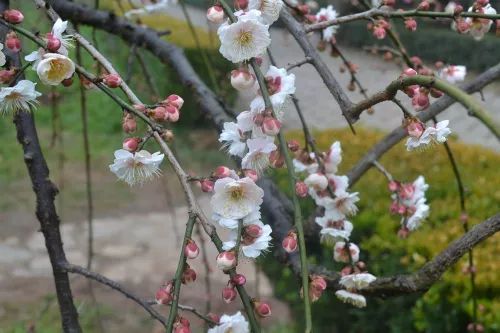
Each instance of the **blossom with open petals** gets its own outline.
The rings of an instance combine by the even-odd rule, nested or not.
[[[488,19],[467,17],[465,21],[469,26],[469,30],[468,32],[472,35],[475,40],[481,40],[484,36],[490,29],[492,24],[493,24],[493,20]],[[488,15],[494,15],[498,13],[489,3],[487,5],[475,11],[476,12]],[[475,8],[471,7],[468,10],[468,12],[473,12]]]
[[[355,244],[353,243],[349,243],[349,252],[347,251],[346,244],[345,242],[340,241],[335,244],[333,252],[335,261],[340,262],[349,263],[350,261],[353,263],[359,261],[359,255],[360,251],[359,247]]]
[[[270,25],[276,21],[279,17],[279,13],[284,3],[280,0],[249,0],[248,5],[248,9],[255,9],[261,11],[263,20],[266,24]]]
[[[243,132],[237,123],[231,122],[224,122],[223,129],[219,137],[219,142],[223,142],[223,148],[227,150],[230,155],[242,157],[245,155],[246,148],[246,144],[245,139],[243,135]]]
[[[439,71],[439,76],[443,79],[453,84],[464,80],[466,75],[466,67],[464,66],[455,65],[451,65],[445,67]]]
[[[63,35],[67,28],[68,22],[69,21],[62,21],[59,17],[54,24],[52,28],[51,35],[52,33],[52,38],[57,38],[61,43],[59,48],[56,52],[63,55],[68,56],[68,52],[67,48],[71,46],[71,43],[72,37],[68,35]]]
[[[330,243],[335,242],[341,240],[349,240],[349,238],[353,229],[353,224],[348,221],[343,219],[337,220],[333,220],[327,215],[315,218],[315,222],[322,227],[320,233],[322,242]]]
[[[410,136],[406,143],[407,150],[410,151],[414,150],[418,148],[421,149],[426,147],[433,143],[442,143],[446,141],[449,134],[451,134],[451,130],[448,128],[449,120],[443,120],[432,126],[427,127],[421,135],[417,137]]]
[[[215,182],[214,190],[214,194],[211,199],[211,205],[214,212],[225,218],[232,219],[240,219],[254,211],[262,204],[264,193],[262,189],[256,185],[254,181],[247,177],[240,179],[235,179],[229,177],[225,178],[219,179]]]
[[[28,80],[21,80],[13,87],[2,87],[0,90],[0,114],[4,114],[12,112],[23,111],[28,111],[38,103],[36,99],[42,94],[35,90],[36,84]]]
[[[354,274],[346,275],[341,278],[339,282],[339,284],[349,290],[360,290],[365,288],[369,286],[372,282],[376,280],[376,278],[374,275],[367,273],[357,273],[359,274]]]
[[[212,217],[220,226],[229,229],[234,229],[238,228],[239,220],[240,219],[222,217],[221,215],[214,213]],[[247,215],[242,219],[243,225],[244,226],[246,226],[252,224],[257,224],[261,223],[261,215],[260,208],[258,208]]]
[[[242,162],[242,169],[250,169],[254,170],[259,173],[263,171],[269,164],[269,156],[271,152],[275,151],[277,147],[271,139],[265,138],[258,138],[254,139],[247,139],[247,145],[249,150],[247,154],[243,157]]]
[[[123,149],[120,149],[114,152],[115,159],[113,164],[109,165],[110,170],[121,180],[123,180],[131,186],[137,184],[141,184],[150,179],[160,174],[159,166],[164,158],[164,155],[158,152],[151,154],[147,151],[143,150],[133,153]]]
[[[270,226],[266,225],[261,222],[255,222],[254,224],[259,226],[262,230],[261,235],[255,238],[247,237],[242,237],[241,242],[240,254],[248,258],[257,258],[261,253],[269,248],[270,243],[272,239],[271,234],[272,230]],[[223,243],[223,249],[228,250],[233,249],[236,245],[237,232],[234,230],[232,230],[230,236],[230,240]]]
[[[217,326],[209,329],[207,333],[250,333],[249,325],[244,316],[239,312],[235,313],[237,314],[231,315],[225,315],[227,314],[222,315]]]
[[[326,155],[324,162],[325,171],[328,173],[336,173],[338,169],[338,165],[341,163],[342,159],[342,152],[341,145],[339,141],[335,141],[330,147]]]
[[[332,5],[329,5],[325,8],[321,8],[316,15],[316,20],[319,22],[331,20],[337,18],[337,13],[334,9]],[[333,25],[326,28],[322,30],[322,36],[323,40],[327,42],[331,42],[337,30],[338,26],[334,25]]]
[[[342,302],[351,304],[352,305],[359,308],[366,307],[366,298],[362,295],[351,292],[344,290],[337,290],[335,294]]]
[[[72,60],[64,55],[55,53],[45,53],[40,60],[37,65],[36,71],[40,79],[44,84],[51,85],[57,85],[61,83],[65,79],[71,78],[75,71],[75,65]]]
[[[271,41],[267,25],[262,22],[261,12],[257,10],[251,10],[247,12],[240,11],[236,13],[237,21],[233,23],[225,23],[220,26],[217,32],[221,43],[219,51],[225,58],[235,63],[246,61],[263,53],[269,45]]]

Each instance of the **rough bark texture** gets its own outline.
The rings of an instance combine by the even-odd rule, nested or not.
[[[15,113],[14,120],[17,132],[17,138],[23,149],[24,158],[36,197],[36,215],[39,221],[52,267],[56,292],[61,315],[63,331],[67,333],[81,333],[77,311],[74,305],[68,274],[61,268],[60,264],[66,262],[64,250],[59,228],[59,221],[54,202],[59,189],[49,180],[49,170],[40,145],[32,112],[22,112]],[[10,63],[19,67],[20,62],[17,54],[12,54],[6,48],[4,51]],[[9,0],[0,0],[0,13],[9,7]],[[1,25],[0,34],[2,42],[5,38],[5,34],[9,31]],[[23,74],[17,80],[24,79]]]

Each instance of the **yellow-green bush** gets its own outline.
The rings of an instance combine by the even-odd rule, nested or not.
[[[384,275],[411,272],[417,269],[448,245],[463,234],[463,226],[459,220],[460,212],[456,181],[444,148],[437,145],[423,152],[408,152],[401,142],[379,161],[399,180],[409,182],[421,174],[430,185],[427,196],[431,209],[431,214],[421,227],[405,240],[398,238],[396,234],[399,226],[399,218],[389,214],[390,197],[386,179],[375,169],[368,171],[352,190],[360,193],[359,212],[352,220],[355,227],[352,240],[360,245],[363,259],[367,261],[369,270],[376,275]],[[416,298],[406,306],[407,314],[413,313],[412,328],[421,331],[450,331],[456,332],[464,330],[472,310],[468,295],[470,291],[469,277],[461,272],[467,263],[464,257],[458,264],[445,274],[442,280],[414,305]],[[470,216],[469,224],[473,225],[498,212],[500,200],[500,180],[498,176],[499,154],[481,147],[465,145],[451,139],[449,143],[454,152],[467,192],[467,210]],[[500,262],[496,259],[500,253],[500,237],[495,235],[474,249],[474,257],[477,270],[477,283],[480,302],[486,309],[478,316],[491,332],[499,329],[496,323],[500,322],[500,301],[493,296],[500,291],[498,277]],[[355,136],[347,130],[331,130],[314,133],[319,149],[326,150],[335,139],[342,143],[343,159],[338,174],[346,173],[384,134],[359,128]],[[366,322],[379,319],[380,312],[373,308],[374,302],[380,311],[382,302],[371,300],[367,311],[352,311],[359,322]],[[396,323],[405,310],[399,305],[398,311],[393,311],[393,317],[373,327],[374,331],[381,329],[396,331],[404,329]],[[285,171],[281,170],[275,176],[283,191],[287,189]],[[329,251],[322,262],[331,267],[340,268],[333,265]],[[288,133],[287,138],[303,139],[299,131]],[[311,203],[305,200],[304,209],[311,212]],[[441,319],[433,318],[431,313],[438,314]],[[336,303],[331,294],[330,302]],[[319,332],[322,326],[319,322]],[[334,309],[328,308],[329,313]]]

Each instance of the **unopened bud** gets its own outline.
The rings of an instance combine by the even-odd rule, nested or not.
[[[123,142],[122,146],[124,150],[126,150],[130,152],[136,152],[142,139],[138,137],[133,137],[131,138],[126,138]]]
[[[231,281],[234,285],[241,286],[245,285],[246,281],[246,277],[244,275],[240,274],[235,274],[231,280]]]
[[[184,284],[187,284],[195,281],[197,276],[196,272],[195,272],[192,268],[188,267],[183,271],[181,278],[181,282]]]
[[[231,175],[231,169],[225,166],[220,166],[216,168],[213,174],[214,177],[219,178],[223,178],[230,177]]]
[[[234,288],[235,287],[224,287],[222,291],[222,298],[224,301],[224,302],[228,304],[232,302],[236,298],[237,294],[237,293]]]
[[[224,271],[229,270],[235,267],[237,263],[237,260],[235,255],[234,252],[228,251],[224,251],[220,253],[219,253],[216,260],[218,268]]]
[[[275,118],[273,117],[265,117],[263,122],[262,125],[262,129],[265,135],[274,136],[278,134],[280,130],[281,126],[281,122]]]
[[[201,190],[204,192],[208,193],[213,192],[214,188],[214,182],[208,179],[204,179],[200,181],[201,185]]]
[[[234,7],[240,10],[244,10],[247,9],[249,1],[247,0],[234,0]]]
[[[179,120],[180,114],[179,110],[177,107],[170,105],[166,105],[165,108],[167,117],[167,121],[172,122],[176,122]]]
[[[134,117],[131,115],[127,113],[127,115],[123,118],[122,127],[123,131],[126,133],[134,133],[137,127],[137,123]]]
[[[269,158],[270,165],[274,168],[279,168],[283,167],[285,162],[284,157],[279,151],[280,150],[275,150],[270,153]]]
[[[120,86],[122,82],[122,81],[121,77],[117,74],[108,74],[103,77],[103,83],[110,88],[116,88]]]
[[[208,20],[213,23],[218,24],[222,23],[224,20],[224,12],[222,7],[218,5],[214,5],[216,6],[209,7],[206,15]]]
[[[243,170],[245,177],[249,177],[251,179],[255,182],[259,179],[258,174],[255,170],[251,169],[247,169]]]
[[[288,253],[292,253],[296,251],[298,247],[297,236],[295,232],[291,231],[292,232],[289,232],[287,236],[283,239],[282,244],[283,249]]]
[[[200,251],[198,246],[197,246],[196,242],[192,240],[188,240],[186,245],[184,251],[186,258],[190,259],[194,259],[197,257],[198,257]]]
[[[426,0],[423,1],[418,5],[417,10],[426,11],[428,11],[430,8],[430,3]]]
[[[1,70],[0,71],[0,83],[5,84],[10,83],[14,77],[16,73],[16,71],[15,69],[5,70],[7,69],[3,69]]]
[[[7,34],[5,42],[6,47],[10,50],[15,53],[19,52],[21,49],[21,42],[20,40],[14,32],[11,32]]]
[[[270,305],[266,302],[262,302],[258,301],[254,303],[254,308],[255,312],[258,316],[263,318],[271,316],[271,309]]]
[[[63,79],[65,80],[61,81],[61,84],[65,87],[70,87],[73,83],[73,78],[66,78],[68,79]]]
[[[255,79],[254,75],[249,72],[246,68],[242,68],[231,71],[231,83],[232,87],[239,91],[245,91],[252,88],[253,87],[255,83]]]
[[[184,103],[184,101],[180,96],[175,94],[172,94],[168,96],[162,103],[173,106],[179,110],[181,109]]]
[[[47,38],[46,47],[49,52],[51,52],[56,53],[60,48],[62,44],[60,39],[56,37],[51,33],[47,33],[46,38]]]
[[[253,238],[257,238],[261,236],[263,232],[262,228],[259,225],[255,224],[251,224],[249,225],[244,227],[244,233],[249,236]]]
[[[290,139],[287,143],[288,148],[293,152],[295,152],[299,150],[300,149],[300,145],[298,141],[293,139],[291,141]]]
[[[308,193],[308,189],[307,185],[303,182],[299,181],[300,182],[296,182],[295,187],[296,195],[302,198],[306,197]]]
[[[390,181],[388,185],[389,190],[392,192],[394,192],[398,190],[399,188],[399,183],[396,181]]]
[[[8,9],[3,12],[3,17],[5,20],[6,21],[12,24],[18,24],[20,23],[24,20],[24,16],[21,11],[14,9]]]
[[[413,32],[416,31],[417,27],[417,21],[415,19],[411,18],[405,20],[405,28],[408,30]]]
[[[207,316],[207,317],[215,323],[218,324],[220,321],[220,317],[216,314],[212,313],[208,313]]]

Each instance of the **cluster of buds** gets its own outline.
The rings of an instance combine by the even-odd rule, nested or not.
[[[430,97],[437,98],[441,97],[443,95],[442,91],[438,90],[434,88],[429,88],[417,85],[411,85],[404,88],[404,93],[412,99],[412,106],[416,111],[420,111],[424,110],[428,108],[430,104]],[[432,70],[426,67],[422,66],[422,61],[418,58],[414,58],[414,63],[416,67],[420,67],[418,72],[412,68],[408,68],[404,70],[400,77],[409,77],[417,75],[433,75]]]
[[[246,91],[254,87],[255,83],[255,78],[254,74],[250,73],[248,67],[241,67],[231,71],[231,83],[232,87],[241,92]]]
[[[392,180],[394,181],[390,181],[388,186],[390,191],[395,194],[396,199],[392,202],[390,210],[392,214],[397,214],[403,216],[403,217],[412,215],[415,211],[415,207],[409,207],[403,203],[404,200],[408,200],[412,198],[415,192],[415,187],[413,183],[402,183]]]
[[[179,316],[178,316],[175,321],[173,325],[173,332],[176,333],[191,333],[190,324],[190,322],[186,318]]]
[[[416,118],[405,118],[403,122],[403,126],[406,130],[409,136],[412,137],[416,138],[420,138],[425,130],[425,125],[420,121]],[[395,182],[390,182],[393,183]]]
[[[21,42],[16,33],[12,31],[12,32],[7,33],[5,41],[5,46],[11,51],[15,53],[19,52],[21,49]]]
[[[369,23],[367,27],[369,31],[372,31],[373,36],[378,39],[380,39],[380,40],[385,38],[387,34],[387,29],[390,29],[390,23],[383,19],[379,19],[374,22],[376,23]]]
[[[24,16],[21,11],[14,9],[6,9],[2,14],[3,19],[9,23],[14,24],[19,24],[24,20]]]
[[[173,295],[174,287],[173,281],[169,281],[169,282],[161,286],[158,290],[155,295],[155,299],[157,303],[161,305],[161,304],[166,305],[170,303],[173,299]]]
[[[148,109],[141,105],[141,111],[145,113],[156,121],[161,122],[169,122],[173,123],[178,121],[180,116],[180,110],[184,103],[184,101],[179,95],[171,94],[164,100],[158,103],[158,105],[153,109]]]
[[[288,253],[292,253],[296,251],[297,251],[298,245],[297,236],[296,232],[292,230],[288,232],[287,236],[283,239],[282,244],[283,249]]]

